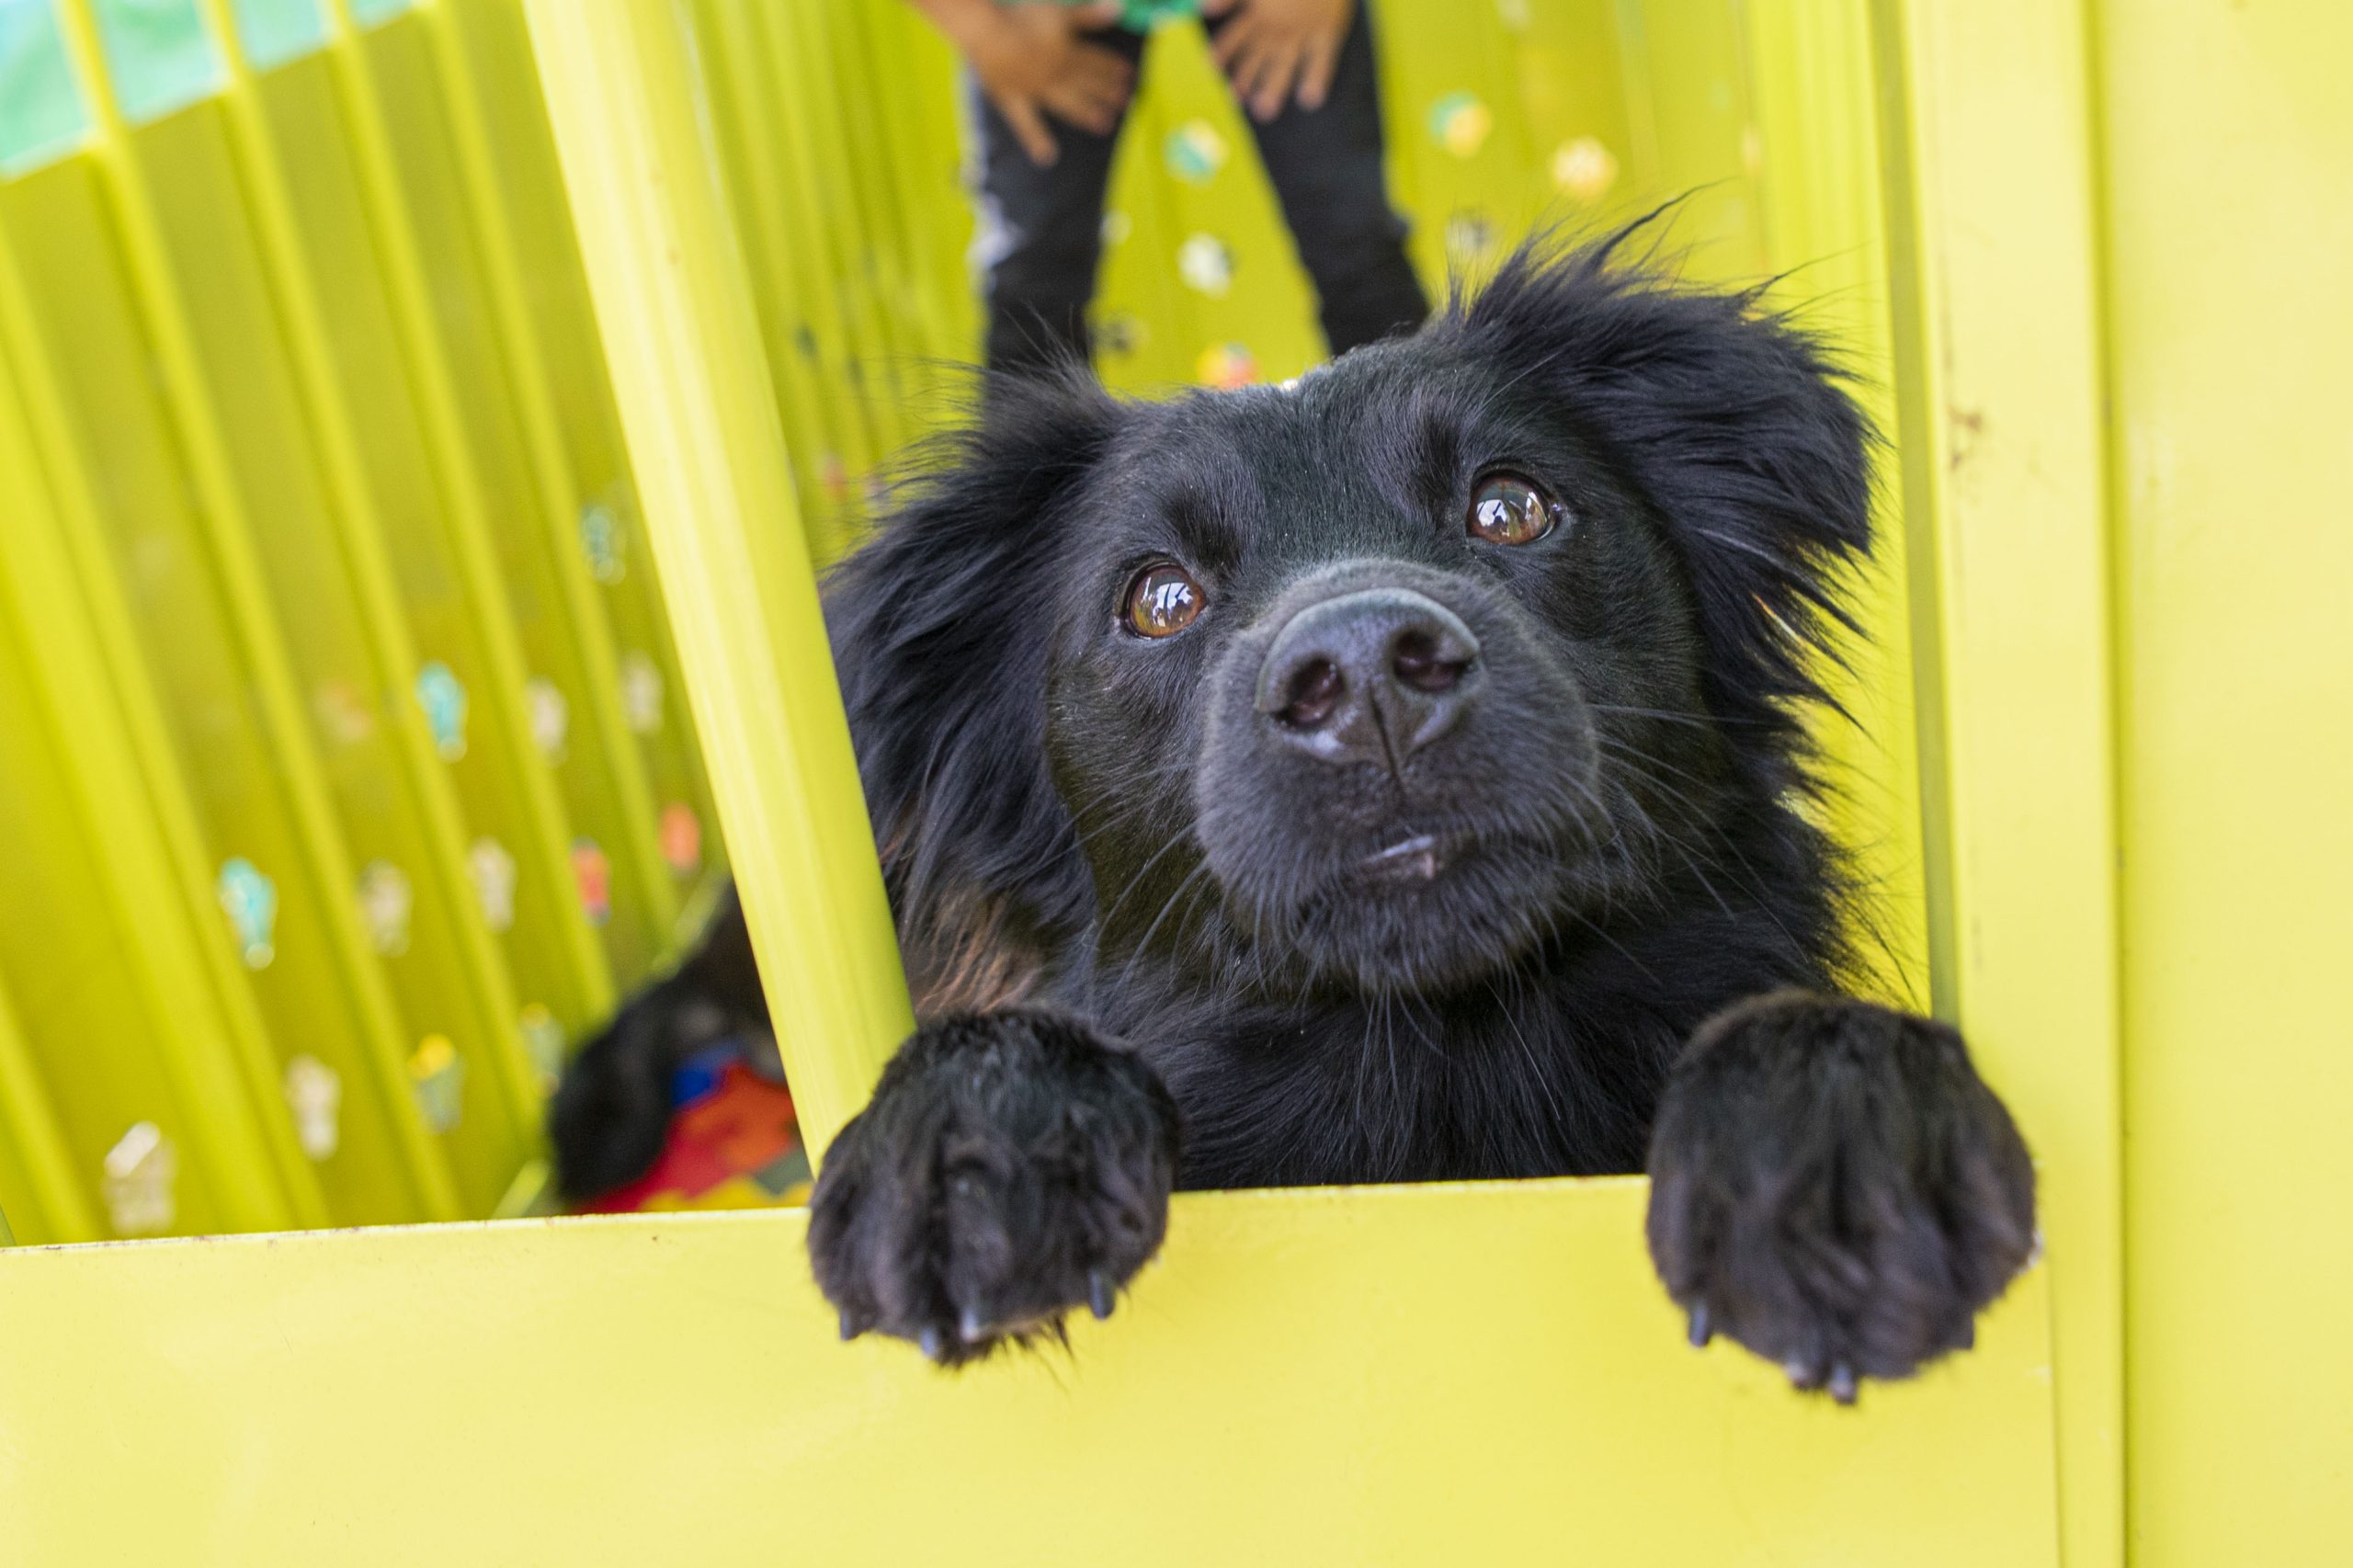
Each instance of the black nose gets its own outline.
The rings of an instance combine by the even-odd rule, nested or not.
[[[1399,768],[1412,753],[1441,736],[1458,722],[1478,683],[1480,644],[1459,617],[1424,595],[1394,587],[1350,592],[1307,607],[1282,627],[1266,658],[1256,686],[1255,704],[1281,742],[1331,763],[1370,762]]]

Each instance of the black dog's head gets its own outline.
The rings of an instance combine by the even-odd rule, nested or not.
[[[1546,941],[1652,917],[1730,861],[1695,847],[1750,837],[1805,784],[1797,718],[1839,561],[1867,545],[1866,427],[1809,340],[1744,297],[1665,287],[1605,245],[1564,254],[1531,249],[1418,335],[1362,349],[1294,384],[1140,405],[1114,401],[1079,379],[1000,389],[988,421],[828,585],[828,612],[870,800],[914,961],[939,1004],[1002,1002],[1056,968],[1158,966],[1206,986],[1279,997],[1387,989],[1435,994],[1491,979]]]

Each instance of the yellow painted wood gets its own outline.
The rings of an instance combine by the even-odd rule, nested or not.
[[[1747,6],[1744,38],[1756,110],[1754,181],[1764,249],[1778,273],[1769,301],[1819,335],[1852,378],[1848,388],[1884,435],[1896,431],[1896,378],[1869,0],[1771,0]],[[1893,999],[1925,1006],[1930,989],[1921,831],[1918,744],[1914,715],[1910,577],[1902,486],[1893,458],[1883,452],[1877,490],[1875,560],[1854,583],[1851,600],[1862,632],[1840,640],[1840,666],[1825,673],[1833,699],[1847,718],[1820,715],[1814,730],[1831,774],[1831,819],[1870,895],[1858,937],[1860,983]]]
[[[74,1177],[72,1161],[22,1034],[5,994],[0,992],[0,1245],[15,1244],[16,1241],[73,1243],[97,1239],[101,1230]],[[22,1238],[11,1231],[8,1215],[13,1212]]]
[[[2353,881],[2353,546],[2344,476],[2353,318],[2344,267],[2353,241],[2353,11],[2324,0],[2242,7],[2106,0],[2093,10],[2104,185],[2100,194],[2119,658],[2129,1408],[2131,1557],[2143,1566],[2342,1563],[2353,1556],[2353,1358],[2337,1329],[2353,1305],[2342,1196],[2353,1173],[2343,1113],[2353,1101],[2353,1037],[2344,996]]]
[[[202,1223],[239,1230],[326,1222],[316,1177],[296,1147],[265,1039],[205,955],[213,922],[193,923],[181,892],[177,802],[153,799],[177,790],[119,715],[147,703],[143,691],[119,702],[115,685],[127,675],[95,636],[63,537],[79,506],[62,506],[40,454],[13,356],[0,353],[0,505],[11,525],[0,562],[0,663],[9,692],[7,784],[0,792],[10,865],[6,909],[0,911],[0,977],[14,967],[22,996],[39,1005],[21,1035],[8,1019],[0,1096],[15,1103],[3,1124],[25,1142],[10,1162],[42,1200],[39,1210],[63,1236],[88,1235],[107,1151],[138,1120],[153,1119],[188,1158],[178,1202]],[[19,289],[7,244],[0,241],[0,293],[13,302]],[[45,1090],[34,1060],[44,1057],[51,1082]]]
[[[1165,1253],[1107,1324],[1074,1324],[1072,1349],[942,1375],[898,1343],[842,1344],[807,1275],[800,1212],[649,1217],[0,1253],[0,1298],[12,1303],[0,1362],[0,1511],[27,1562],[469,1566],[781,1562],[1066,1565],[1559,1563],[2047,1568],[2055,1559],[2044,1274],[2029,1274],[1985,1323],[1975,1352],[1911,1386],[1870,1390],[1855,1411],[1794,1396],[1775,1370],[1728,1346],[1691,1352],[1641,1252],[1642,1183],[1622,1180],[1200,1195],[1177,1200]]]
[[[557,412],[546,384],[545,357],[524,283],[467,62],[446,17],[431,14],[418,18],[443,88],[439,101],[477,250],[476,259],[491,295],[491,321],[510,373],[506,384],[546,520],[569,561],[579,525]],[[667,927],[675,918],[677,897],[655,841],[657,811],[621,708],[620,666],[608,641],[593,634],[602,624],[584,573],[563,572],[571,625],[586,632],[579,642],[586,676],[579,691],[621,801],[617,842],[605,846],[616,869],[630,879],[657,927]],[[363,55],[350,0],[320,0],[329,19],[328,60],[335,67],[369,187],[380,210],[392,206],[394,173],[388,110]],[[387,218],[379,232],[392,236],[408,233],[408,224]]]
[[[219,410],[205,375],[188,300],[175,272],[157,209],[157,191],[107,85],[94,17],[84,0],[60,7],[63,29],[84,100],[91,106],[95,130],[90,154],[117,224],[125,274],[152,347],[211,562],[256,682],[254,693],[282,769],[281,778],[312,869],[322,874],[318,909],[347,966],[346,971],[369,1031],[369,1063],[380,1073],[395,1135],[404,1140],[428,1213],[454,1213],[447,1171],[410,1108],[399,1035],[381,978],[366,959],[349,894],[355,878],[342,860],[324,779],[303,735],[292,673],[270,610]]]
[[[285,921],[272,963],[256,978],[241,965],[222,919],[215,869],[231,853],[303,873],[278,882],[289,909],[309,895],[339,900],[347,882],[318,873],[300,792],[316,778],[311,767],[275,764],[278,747],[301,741],[271,727],[269,710],[233,694],[276,689],[275,649],[232,634],[225,607],[200,598],[201,548],[181,542],[194,533],[163,499],[179,481],[170,463],[167,431],[146,384],[144,349],[131,321],[51,290],[43,306],[74,345],[73,374],[96,377],[121,447],[86,444],[62,370],[47,354],[13,240],[0,225],[0,331],[36,457],[16,469],[27,483],[38,470],[47,484],[44,503],[9,508],[12,525],[48,526],[70,560],[71,587],[40,590],[56,614],[85,616],[108,669],[110,691],[147,784],[147,801],[175,859],[178,902],[194,929],[219,933],[202,946],[219,1005],[235,1030],[256,1037],[292,1017],[302,1021],[300,1049],[324,1059],[351,1085],[370,1077],[376,1028],[392,1017],[351,926],[330,920],[315,932]],[[346,1111],[335,1210],[343,1219],[417,1215],[415,1173],[401,1166],[403,1153],[431,1153],[422,1139],[402,1150],[395,1131],[364,1115],[356,1100]],[[180,568],[123,583],[116,572],[115,551]],[[177,657],[151,667],[147,637],[170,638]],[[136,526],[118,528],[99,507],[102,492],[118,510],[137,513]],[[75,252],[74,260],[119,287],[103,257]],[[47,244],[72,243],[63,224],[34,225]],[[396,1036],[381,1047],[398,1081]],[[11,545],[21,559],[41,547],[38,538]],[[115,1119],[127,1126],[137,1115],[126,1102]],[[206,773],[200,795],[188,781]]]
[[[495,824],[518,854],[535,949],[524,956],[509,937],[510,963],[528,971],[535,996],[548,991],[577,1027],[603,1015],[612,1004],[612,979],[572,895],[568,830],[563,808],[531,737],[522,658],[492,551],[476,475],[457,419],[411,231],[380,161],[362,155],[358,165],[408,371],[438,472],[438,540],[463,582],[463,618],[482,665],[470,687],[489,711],[471,731],[494,760],[500,790],[480,780],[469,793],[470,830]],[[241,173],[339,527],[353,555],[383,559],[365,578],[376,586],[380,616],[393,623],[402,616],[391,556],[401,551],[366,471],[360,415],[347,389],[350,369],[338,371],[315,258],[306,250],[290,164],[297,153],[272,127],[228,0],[199,0],[227,76],[222,101]],[[519,1106],[536,1106],[539,1092],[511,1036],[494,1056]],[[470,908],[477,902],[461,862],[436,862],[449,903]]]
[[[662,580],[782,1049],[808,1143],[819,1151],[858,1105],[911,1020],[894,937],[839,699],[747,278],[703,133],[682,18],[658,0],[532,0],[529,16]]]
[[[2038,1159],[2043,1231],[2055,1265],[2052,1309],[2063,1528],[2072,1568],[2121,1562],[2123,1403],[2117,912],[2107,506],[2088,63],[2082,6],[2040,0],[1881,0],[1877,9],[1886,120],[1902,453],[1937,1008],[1964,1027],[1983,1072],[2010,1103]]]
[[[264,113],[226,0],[203,0],[203,11],[225,65],[228,85],[223,98],[232,151],[254,219],[257,247],[324,481],[329,518],[372,652],[383,670],[404,676],[421,664],[403,615],[381,517],[365,472],[355,420],[332,359],[323,305],[298,229],[290,178]],[[472,1043],[474,1059],[490,1068],[517,1142],[528,1141],[535,1126],[540,1093],[514,1023],[521,1009],[480,908],[463,856],[471,835],[450,777],[419,722],[399,725],[405,777],[431,828],[423,872],[438,884],[439,918],[447,920],[469,983],[487,1013]],[[540,794],[522,820],[547,830],[561,824],[529,738],[517,666],[494,651],[488,688],[497,717],[481,728],[504,739],[514,773]],[[475,627],[492,632],[487,646],[499,651],[500,609],[486,564],[474,561]],[[594,950],[583,944],[566,955],[584,968],[594,964]],[[478,532],[461,528],[454,532],[478,544]],[[543,856],[535,874],[551,873]]]

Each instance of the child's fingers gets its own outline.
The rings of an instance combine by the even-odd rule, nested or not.
[[[1300,74],[1298,102],[1303,109],[1311,111],[1320,108],[1325,100],[1336,68],[1339,41],[1337,36],[1324,35],[1313,39],[1307,44]]]
[[[1072,20],[1083,29],[1098,29],[1114,25],[1120,19],[1123,8],[1120,0],[1094,0],[1094,3],[1074,6],[1069,13]]]
[[[1057,84],[1046,99],[1046,107],[1060,118],[1098,136],[1110,134],[1124,99],[1120,95],[1074,80]]]
[[[1037,102],[1026,97],[1008,97],[1000,102],[1000,109],[1027,157],[1035,166],[1050,166],[1057,161],[1058,145],[1048,129]]]
[[[1245,12],[1241,17],[1222,30],[1212,43],[1212,56],[1220,70],[1232,77],[1236,58],[1252,47],[1257,39],[1258,31],[1255,17]]]
[[[1134,71],[1127,61],[1108,50],[1082,45],[1073,51],[1069,70],[1073,79],[1086,83],[1090,92],[1112,94],[1123,102],[1132,86]]]
[[[1275,40],[1254,51],[1243,62],[1234,77],[1235,92],[1254,117],[1261,121],[1270,120],[1279,112],[1296,68],[1298,47],[1288,40]]]

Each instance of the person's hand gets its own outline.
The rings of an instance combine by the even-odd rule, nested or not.
[[[1203,15],[1212,17],[1235,13],[1216,39],[1213,52],[1219,66],[1226,72],[1239,99],[1260,122],[1274,119],[1295,89],[1299,107],[1311,111],[1324,104],[1352,15],[1352,0],[1201,0]]]
[[[975,23],[955,38],[984,91],[1004,116],[1030,162],[1042,166],[1055,163],[1060,150],[1048,124],[1048,115],[1101,136],[1111,132],[1132,87],[1132,67],[1117,53],[1083,40],[1082,32],[1112,24],[1121,13],[1117,0],[1075,6],[1032,1],[974,8]]]

